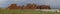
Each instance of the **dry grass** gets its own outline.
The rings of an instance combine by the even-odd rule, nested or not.
[[[0,14],[55,14],[55,12],[44,12],[32,10],[28,10],[27,9],[23,10],[0,10]]]

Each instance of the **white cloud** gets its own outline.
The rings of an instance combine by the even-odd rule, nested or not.
[[[16,2],[23,2],[27,0],[25,0],[13,0]]]
[[[7,2],[8,1],[10,0],[0,0],[0,4],[3,4]]]
[[[9,0],[7,0],[0,0],[0,2],[5,2]]]
[[[0,2],[0,4],[4,4],[6,2]]]

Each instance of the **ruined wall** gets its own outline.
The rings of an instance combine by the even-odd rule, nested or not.
[[[12,5],[7,8],[11,9],[17,9],[17,4],[11,4]]]
[[[36,6],[36,4],[27,4],[27,6],[22,5],[24,6],[17,6],[17,4],[10,4],[12,5],[7,8],[12,9],[50,9],[50,6],[44,5]]]
[[[50,9],[50,6],[45,5],[41,5],[41,9]]]
[[[22,6],[18,6],[18,9],[22,9]]]
[[[37,9],[41,9],[41,6],[37,6],[36,10]]]
[[[36,9],[37,5],[36,7],[36,4],[27,4],[26,9]]]
[[[37,5],[35,4],[27,4],[26,8],[29,9],[50,9],[50,6],[46,5],[35,6]]]

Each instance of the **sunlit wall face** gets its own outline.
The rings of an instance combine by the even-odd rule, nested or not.
[[[28,3],[32,3],[41,4],[39,5],[44,4],[48,4],[52,7],[50,8],[59,8],[60,4],[60,1],[59,3],[60,0],[4,0],[0,0],[0,7],[6,7],[13,3],[17,3],[19,5],[23,5]]]

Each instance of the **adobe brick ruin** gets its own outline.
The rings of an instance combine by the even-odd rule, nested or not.
[[[29,9],[50,9],[50,6],[46,5],[35,6],[37,5],[35,4],[27,4],[26,8]]]
[[[41,8],[39,9],[50,9],[50,6],[46,5],[42,5],[40,6]]]
[[[17,4],[10,4],[12,5],[7,8],[12,9],[50,9],[50,6],[44,5],[36,6],[36,4],[27,4],[27,6],[22,5],[24,6],[17,6]]]
[[[17,4],[12,4],[7,8],[12,9],[22,9],[23,7],[19,5],[18,7]]]
[[[17,4],[11,4],[12,5],[7,8],[11,9],[17,9]]]
[[[26,9],[36,9],[37,6],[34,4],[27,4]]]

